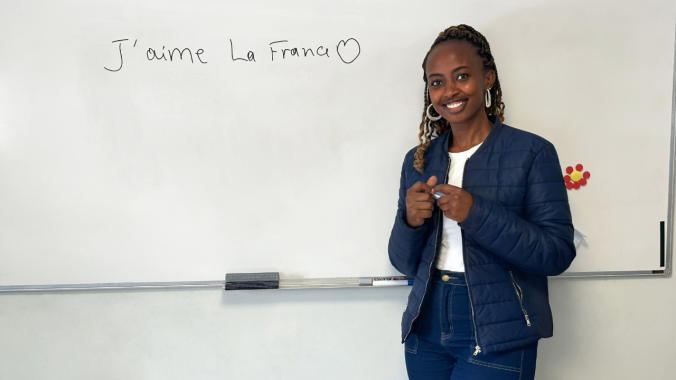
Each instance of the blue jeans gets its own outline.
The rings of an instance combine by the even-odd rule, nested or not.
[[[405,343],[405,356],[408,375],[411,380],[423,379],[428,380],[477,380],[481,379],[500,380],[534,380],[537,351],[537,341],[519,348],[486,354],[473,355],[476,346],[473,321],[466,281],[463,273],[444,271],[436,271],[433,277],[427,300],[424,304],[421,313]],[[443,275],[449,276],[446,282],[442,280]]]

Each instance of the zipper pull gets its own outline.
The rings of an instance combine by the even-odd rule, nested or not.
[[[476,345],[475,348],[475,352],[474,350],[473,356],[477,356],[481,351],[481,349],[479,345]]]
[[[531,322],[530,322],[528,314],[525,313],[525,317],[527,324],[527,326],[531,326]]]

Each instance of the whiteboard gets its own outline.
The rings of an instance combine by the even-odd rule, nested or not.
[[[292,278],[343,277],[397,274],[387,259],[387,242],[395,214],[401,164],[405,153],[416,144],[423,100],[422,59],[439,31],[462,22],[473,26],[488,38],[497,63],[506,105],[506,124],[541,135],[556,145],[563,168],[580,163],[592,174],[587,186],[569,193],[575,227],[587,236],[570,271],[608,271],[658,269],[660,247],[659,222],[667,221],[674,56],[674,2],[663,0],[622,2],[544,1],[431,1],[427,2],[355,1],[178,1],[61,1],[30,0],[0,4],[0,285],[218,280],[227,272],[275,271]],[[633,19],[654,21],[637,25]]]

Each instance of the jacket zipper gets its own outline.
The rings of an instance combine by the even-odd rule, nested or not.
[[[476,344],[475,349],[473,356],[477,356],[481,352],[481,348],[479,342],[478,335],[478,331],[476,323],[475,311],[474,310],[471,292],[469,284],[469,271],[465,267],[465,275],[467,283],[468,293],[470,302],[470,306],[472,314],[472,320],[474,327],[475,336],[475,340]],[[463,259],[463,263],[466,263],[465,243],[464,230],[461,229]],[[469,161],[469,157],[464,163],[463,172],[463,177],[461,183],[461,188],[464,188],[464,175],[467,163]],[[449,170],[450,168],[450,158],[449,160]]]
[[[440,227],[442,225],[443,221],[442,217],[443,213],[439,209],[439,214],[437,227],[435,241],[434,254],[432,262],[429,269],[428,276],[428,284],[431,278],[432,273],[432,269],[435,265],[436,260],[438,251],[437,248],[438,247]],[[416,317],[412,321],[408,333],[404,339],[405,340],[407,339],[411,332],[413,325],[420,315],[422,304],[428,289],[428,285],[426,286],[421,301],[419,305],[418,310]],[[443,183],[446,183],[448,181],[448,177],[450,170],[450,156],[445,177]]]
[[[522,290],[515,280],[512,271],[509,271],[510,276],[514,287],[518,297],[520,305],[526,321],[527,325],[527,326],[531,326],[531,323],[526,309],[524,308],[523,303],[523,294]]]

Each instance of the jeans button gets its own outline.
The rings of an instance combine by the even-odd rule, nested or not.
[[[447,275],[443,275],[442,278],[443,281],[446,282],[451,278]]]

